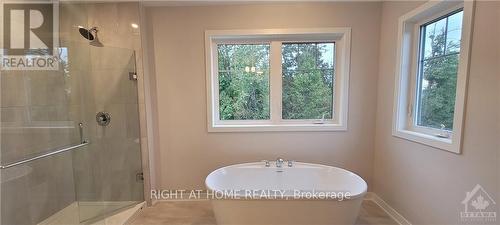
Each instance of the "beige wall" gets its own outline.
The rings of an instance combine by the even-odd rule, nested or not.
[[[480,183],[494,198],[500,196],[500,43],[500,3],[483,1],[477,2],[471,57],[469,84],[466,108],[462,154],[458,155],[391,136],[393,98],[397,40],[397,20],[403,14],[419,6],[423,2],[410,1],[406,2],[364,3],[319,3],[311,4],[163,7],[147,8],[149,54],[151,70],[155,75],[158,130],[158,147],[154,153],[157,188],[168,189],[180,188],[185,189],[203,188],[203,182],[206,175],[215,168],[229,164],[273,158],[281,156],[298,160],[322,163],[346,168],[361,174],[369,183],[370,188],[414,224],[456,224],[460,222],[459,214],[463,207],[460,202],[465,198],[465,193]],[[206,127],[206,100],[203,32],[207,29],[243,29],[305,27],[325,27],[329,26],[349,26],[353,28],[348,132],[328,132],[308,133],[304,132],[236,133],[208,133]]]
[[[395,71],[397,32],[397,18],[416,7],[420,3],[387,2],[383,4],[380,49],[380,61],[378,87],[376,139],[374,169],[374,191],[414,224],[460,224],[459,212],[464,209],[460,202],[465,198],[465,193],[479,183],[494,197],[500,197],[499,177],[500,171],[499,164],[500,111],[499,107],[500,73],[499,67],[500,13],[499,2],[478,1],[476,6],[470,69],[469,82],[465,120],[462,154],[458,155],[394,137],[391,134],[392,109]]]
[[[204,178],[214,169],[230,164],[268,159],[274,159],[279,156],[301,161],[322,163],[346,168],[359,174],[371,184],[372,178],[373,146],[374,138],[378,60],[379,32],[381,7],[381,3],[317,3],[312,4],[210,6],[186,7],[152,7],[147,10],[149,29],[150,58],[154,66],[157,92],[159,151],[155,152],[157,188],[168,189],[191,189],[204,188]],[[257,133],[207,133],[204,42],[204,31],[208,29],[306,28],[308,27],[352,27],[352,44],[349,104],[348,132],[279,132]]]

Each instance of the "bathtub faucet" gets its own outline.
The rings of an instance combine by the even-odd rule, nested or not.
[[[282,168],[283,166],[283,164],[285,160],[282,158],[277,158],[276,161],[276,167],[278,168]]]

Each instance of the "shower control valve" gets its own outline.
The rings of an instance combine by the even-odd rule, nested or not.
[[[109,125],[109,124],[111,120],[111,115],[107,112],[98,112],[96,115],[96,122],[101,126],[105,126]]]

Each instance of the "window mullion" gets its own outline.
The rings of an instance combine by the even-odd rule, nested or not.
[[[270,103],[271,121],[274,125],[280,123],[282,115],[282,81],[281,50],[281,41],[271,41],[270,58]]]
[[[209,101],[213,101],[209,104],[213,105],[213,112],[212,110],[213,116],[212,120],[217,122],[216,123],[220,122],[220,113],[219,108],[220,110],[219,101],[220,103],[219,94],[219,76],[218,65],[219,63],[217,47],[217,43],[213,42],[212,44],[211,42],[212,56],[213,61],[214,59],[213,70],[213,74],[211,78],[213,80],[212,85],[213,89],[211,95],[214,97]]]
[[[446,18],[445,31],[444,36],[445,34],[444,43],[443,55],[446,55],[447,53],[447,41],[448,37],[447,39],[448,33],[448,20],[450,15],[449,14]]]

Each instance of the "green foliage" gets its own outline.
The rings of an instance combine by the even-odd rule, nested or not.
[[[270,46],[266,44],[222,44],[218,46],[219,92],[219,112],[221,120],[261,120],[270,119],[269,98],[269,54]],[[334,43],[328,43],[322,44],[310,43],[308,44],[283,44],[282,51],[283,84],[282,103],[283,108],[282,115],[284,119],[321,119],[324,115],[324,119],[331,119],[333,114],[333,51]]]
[[[458,52],[452,53],[445,51],[445,49],[459,49],[460,42],[447,42],[444,28],[443,30],[433,31],[429,37],[432,51],[430,55],[429,59],[424,59],[423,66],[423,78],[426,83],[424,86],[422,81],[420,92],[420,100],[418,108],[418,115],[417,124],[421,126],[440,128],[442,124],[448,129],[453,128],[453,122],[458,65],[459,56]]]
[[[259,45],[251,44],[237,45],[218,45],[218,56],[219,61],[218,65],[219,73],[219,111],[221,120],[264,120],[270,118],[269,101],[269,50],[270,46],[266,44]]]
[[[283,119],[319,119],[323,118],[328,119],[332,119],[333,109],[333,43],[323,44],[310,43],[308,44],[283,44],[282,49],[282,69],[283,73],[282,84],[282,115]],[[332,62],[328,63],[322,55],[330,53]],[[331,48],[329,52],[326,48],[329,44]]]

